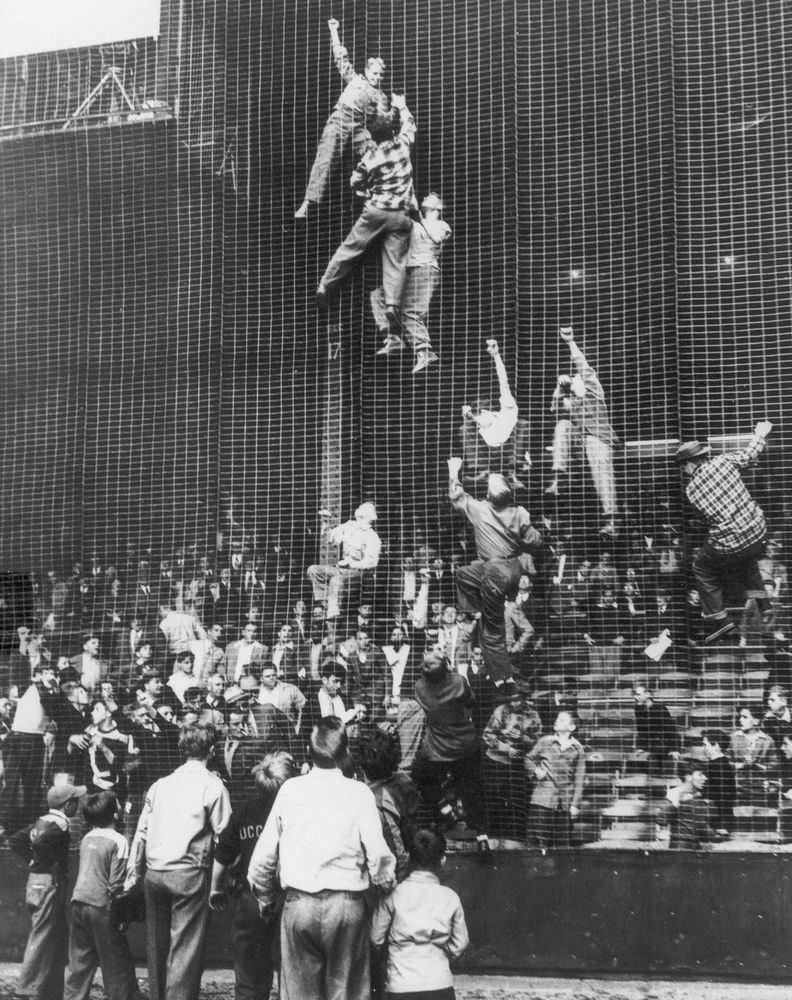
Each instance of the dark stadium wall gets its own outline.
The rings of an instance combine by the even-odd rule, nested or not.
[[[459,971],[529,974],[622,974],[792,980],[788,942],[792,931],[792,910],[789,897],[790,856],[736,853],[704,855],[692,852],[619,852],[599,850],[543,856],[537,852],[511,851],[495,853],[492,866],[484,866],[472,855],[451,855],[443,877],[461,896],[472,942],[459,965]],[[24,913],[25,866],[10,853],[0,854],[0,961],[20,961],[28,929]],[[231,963],[229,920],[223,913],[212,916],[207,944],[207,964],[228,967]],[[130,941],[138,964],[145,964],[145,944],[141,923],[130,928]]]
[[[8,500],[0,522],[0,555],[8,569],[42,564],[133,541],[162,551],[227,526],[229,507],[248,533],[287,546],[296,561],[313,553],[322,403],[339,383],[326,383],[328,342],[341,338],[344,368],[343,491],[347,510],[365,496],[377,500],[388,550],[448,536],[444,459],[454,450],[461,403],[496,391],[484,338],[498,337],[529,432],[535,465],[526,504],[540,513],[552,422],[547,407],[557,373],[569,367],[556,327],[571,320],[605,387],[614,424],[625,441],[744,430],[765,413],[779,425],[771,447],[783,454],[783,376],[790,362],[790,210],[786,190],[782,4],[728,2],[703,15],[683,2],[593,5],[576,3],[338,2],[214,5],[186,2],[179,60],[169,29],[156,72],[177,83],[179,118],[167,124],[116,127],[9,141],[3,147],[3,319],[6,342],[2,454]],[[359,208],[341,175],[309,224],[294,221],[322,126],[340,91],[325,24],[334,15],[357,67],[374,51],[388,63],[386,87],[404,89],[420,128],[414,154],[417,193],[440,189],[453,230],[429,321],[442,363],[414,380],[407,357],[375,358],[377,343],[367,296],[379,279],[375,254],[348,283],[328,316],[316,311],[312,293],[328,257],[350,227]],[[639,506],[680,490],[666,463],[622,464],[618,473]],[[780,477],[774,479],[769,514],[786,514]],[[635,510],[644,524],[657,512]]]

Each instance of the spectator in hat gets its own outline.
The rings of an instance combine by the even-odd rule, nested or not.
[[[31,927],[16,988],[18,994],[41,1000],[54,1000],[62,996],[64,971],[67,963],[68,934],[67,911],[67,887],[70,838],[70,819],[77,811],[78,801],[86,792],[86,787],[64,782],[48,788],[47,797],[48,811],[27,828],[18,832],[11,840],[11,847],[28,859],[29,871],[24,902],[31,919]]]
[[[373,526],[378,517],[373,503],[364,502],[355,511],[353,518],[334,528],[330,528],[330,514],[326,511],[320,512],[322,533],[330,544],[338,546],[339,558],[335,565],[309,565],[306,575],[312,583],[314,601],[326,605],[326,619],[337,619],[347,604],[350,589],[354,583],[358,583],[378,565],[381,549],[381,541]]]
[[[766,524],[763,512],[751,496],[741,476],[741,471],[753,463],[764,449],[772,425],[768,420],[756,423],[752,438],[744,449],[711,457],[709,446],[697,440],[683,443],[676,451],[675,458],[687,480],[686,493],[688,500],[706,522],[708,533],[693,562],[693,571],[700,597],[702,619],[708,630],[703,642],[712,643],[728,637],[737,630],[735,623],[729,620],[724,601],[724,584],[737,585],[759,597],[760,605],[764,604],[764,586],[758,561],[765,548]]]
[[[441,217],[444,208],[442,200],[435,192],[430,192],[421,203],[421,218],[412,222],[406,263],[406,276],[400,304],[400,325],[415,355],[415,365],[411,374],[417,374],[439,359],[433,350],[426,322],[430,305],[440,275],[439,258],[444,243],[451,234],[450,226]],[[370,295],[372,311],[377,327],[384,338],[384,343],[378,354],[387,354],[404,348],[403,340],[396,332],[392,332],[386,306],[384,289],[380,285]]]

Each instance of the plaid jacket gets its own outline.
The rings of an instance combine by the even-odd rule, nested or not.
[[[746,467],[761,453],[765,446],[765,438],[754,436],[744,449],[719,455],[700,466],[688,483],[686,494],[691,503],[705,518],[709,529],[708,542],[716,550],[722,552],[738,552],[761,540],[766,532],[766,522],[761,508],[751,497],[741,477],[740,470]]]
[[[415,136],[415,122],[410,112],[405,107],[401,114],[401,128],[398,136],[379,144],[364,155],[357,167],[353,178],[355,187],[366,192],[368,203],[379,209],[408,211],[414,199],[411,151]]]

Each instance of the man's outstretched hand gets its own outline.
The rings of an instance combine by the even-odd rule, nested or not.
[[[559,334],[561,338],[564,342],[568,344],[572,342],[574,337],[573,332],[573,328],[570,326],[559,327]]]
[[[338,31],[340,24],[338,20],[332,17],[327,22],[329,30],[334,33]]]

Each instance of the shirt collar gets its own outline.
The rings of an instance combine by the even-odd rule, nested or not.
[[[436,884],[440,881],[438,876],[434,873],[426,870],[421,869],[412,871],[406,876],[406,881],[434,883]]]

